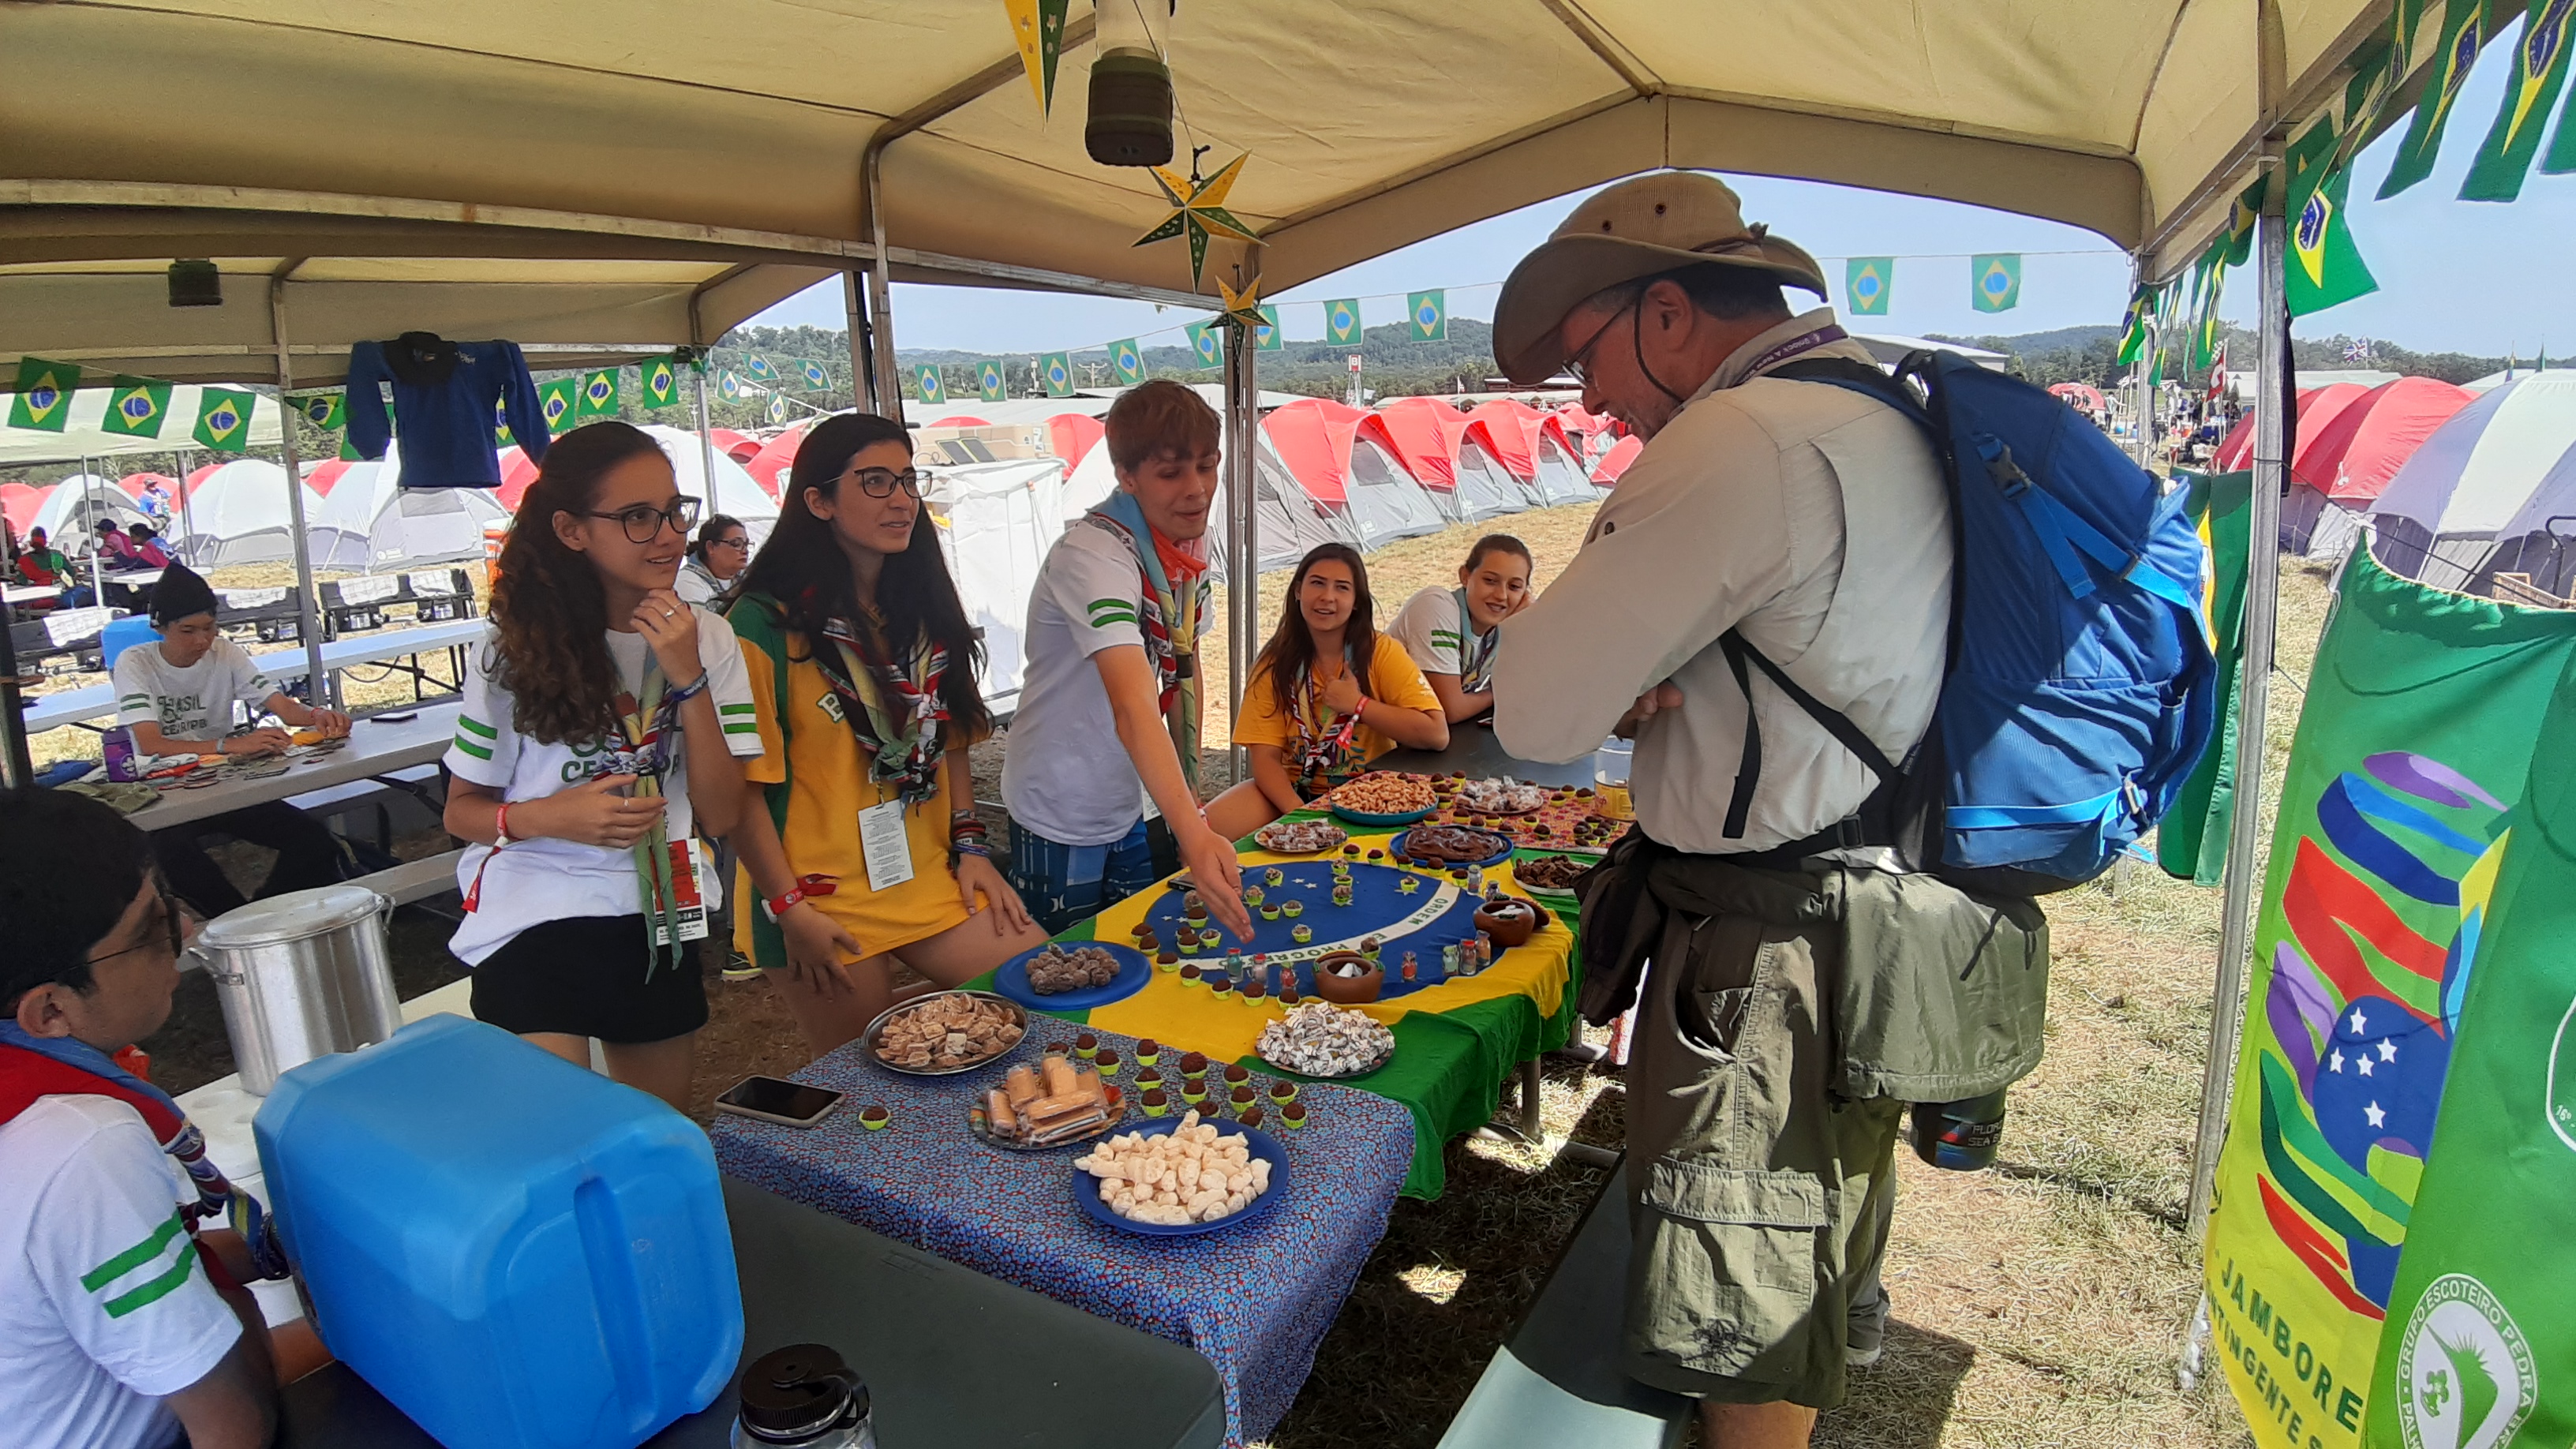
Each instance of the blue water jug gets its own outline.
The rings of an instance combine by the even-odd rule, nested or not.
[[[313,1306],[315,1326],[332,1352],[448,1449],[628,1449],[719,1396],[738,1364],[744,1332],[735,1262],[712,1149],[700,1127],[653,1097],[571,1064],[490,1025],[440,1014],[360,1052],[324,1057],[284,1074],[253,1123],[270,1203]]]

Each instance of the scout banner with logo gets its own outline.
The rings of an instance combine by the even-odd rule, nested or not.
[[[2545,1326],[2561,1328],[2547,1345],[2564,1364],[2576,1350],[2576,1309],[2563,1291],[2512,1313],[2520,1328],[2477,1331],[2498,1294],[2419,1269],[2529,1243],[2546,1218],[2518,1216],[2479,1194],[2505,1164],[2465,1133],[2457,1145],[2436,1125],[2505,1109],[2484,1087],[2446,1095],[2453,1059],[2484,1064],[2515,1050],[2516,1028],[2486,1016],[2489,1003],[2537,988],[2558,966],[2513,981],[2494,941],[2519,935],[2497,890],[2501,871],[2525,880],[2535,831],[2517,811],[2561,679],[2576,656],[2576,614],[2518,609],[2425,588],[2383,571],[2363,549],[2352,555],[2314,664],[2288,769],[2252,957],[2244,1033],[2204,1254],[2215,1346],[2258,1443],[2268,1449],[2354,1449],[2399,1406],[2374,1399],[2396,1363],[2419,1387],[2407,1449],[2497,1449],[2504,1409],[2530,1386],[2510,1350]],[[2453,1205],[2443,1217],[2417,1213],[2435,1202]],[[2438,1411],[2420,1407],[2425,1395],[2447,1395]]]

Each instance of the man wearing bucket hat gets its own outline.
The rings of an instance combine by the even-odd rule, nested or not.
[[[1928,729],[1944,672],[1953,546],[1943,479],[1918,425],[1882,401],[1794,376],[1875,366],[1824,307],[1792,315],[1781,287],[1825,294],[1820,268],[1804,249],[1744,221],[1736,193],[1713,176],[1663,171],[1596,192],[1510,274],[1494,318],[1497,359],[1516,384],[1571,370],[1591,411],[1610,413],[1646,440],[1562,577],[1504,628],[1494,673],[1497,738],[1516,757],[1578,759],[1612,733],[1633,734],[1637,826],[1584,887],[1585,1015],[1598,1024],[1626,1011],[1653,961],[1628,1076],[1633,1262],[1622,1360],[1639,1380],[1701,1399],[1704,1441],[1727,1448],[1806,1444],[1817,1412],[1842,1402],[1848,1366],[1876,1360],[1887,1307],[1877,1279],[1893,1204],[1892,1158],[1902,1105],[1841,1096],[1834,1027],[1845,937],[1833,874],[1813,856],[1878,840],[1891,804],[1866,766],[1724,640],[1736,635],[1901,761]],[[1756,780],[1748,801],[1733,800],[1739,771]]]

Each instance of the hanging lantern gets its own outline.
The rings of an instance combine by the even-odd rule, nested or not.
[[[1096,52],[1090,74],[1085,143],[1092,160],[1108,166],[1157,166],[1170,164],[1174,155],[1173,126],[1174,98],[1171,71],[1156,49],[1145,18],[1147,3],[1163,9],[1175,0],[1100,0],[1097,9]]]

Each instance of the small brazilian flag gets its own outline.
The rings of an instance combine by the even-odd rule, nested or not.
[[[1007,393],[1006,381],[1002,363],[996,359],[984,359],[977,364],[978,393],[981,400],[989,402],[1006,401]]]
[[[1262,305],[1260,310],[1265,322],[1255,330],[1257,351],[1284,351],[1284,334],[1280,326],[1278,308],[1274,305]]]
[[[111,399],[102,419],[102,431],[111,434],[149,438],[158,438],[173,391],[170,384],[140,377],[118,376],[114,381]],[[338,398],[334,395],[323,399],[336,405]]]
[[[1199,368],[1221,368],[1223,361],[1223,349],[1218,325],[1212,322],[1186,324],[1185,331]]]
[[[934,364],[919,364],[915,370],[916,397],[926,406],[940,406],[947,401],[940,369]]]
[[[1362,323],[1359,299],[1342,299],[1325,303],[1328,345],[1344,347],[1360,345],[1362,339]]]
[[[546,383],[539,387],[540,406],[549,437],[558,436],[570,429],[575,423],[578,387],[575,380],[566,378]]]
[[[788,419],[789,407],[783,393],[773,392],[767,411],[768,420],[774,425],[782,424]]]
[[[1145,381],[1145,371],[1140,348],[1136,339],[1131,338],[1112,343],[1109,350],[1117,380],[1123,385],[1134,385]]]
[[[496,446],[512,442],[512,437],[507,418],[506,399],[496,399],[494,407],[494,432]]]
[[[2151,319],[2156,315],[2160,302],[2159,289],[2151,284],[2140,283],[2134,290],[2123,318],[2121,340],[2115,358],[2115,365],[2127,366],[2139,361],[2148,345]]]
[[[2509,202],[2517,198],[2532,159],[2539,146],[2550,108],[2566,80],[2570,49],[2569,24],[2576,0],[2535,0],[2526,11],[2524,31],[2513,51],[2514,66],[2498,113],[2459,191],[2460,200]]]
[[[1409,340],[1421,342],[1446,340],[1445,290],[1435,290],[1408,294],[1407,313],[1410,323]]]
[[[728,369],[720,371],[718,381],[718,391],[721,398],[728,401],[739,401],[745,394],[746,388],[744,382],[738,375]]]
[[[1057,398],[1071,396],[1073,392],[1073,380],[1068,353],[1058,352],[1044,355],[1041,360],[1041,374],[1046,396]]]
[[[1846,308],[1853,315],[1886,315],[1889,309],[1894,257],[1850,257],[1846,267]]]
[[[2022,257],[2018,254],[1981,254],[1972,257],[1971,270],[1973,279],[1972,304],[1977,311],[1993,313],[2009,310],[2017,306],[2021,275]]]
[[[2377,290],[2378,285],[2360,255],[2343,212],[2350,172],[2334,163],[2336,135],[2331,118],[2320,120],[2291,144],[2284,157],[2288,177],[2285,210],[2291,225],[2285,271],[2285,300],[2292,317],[2308,315]]]
[[[298,406],[304,415],[315,427],[329,431],[339,431],[346,427],[345,393],[312,394],[299,401]]]
[[[2393,197],[2428,177],[2435,167],[2443,134],[2453,106],[2486,39],[2485,0],[2450,0],[2438,51],[2398,153],[2377,194],[2379,200]]]
[[[647,359],[640,367],[643,405],[648,408],[661,408],[678,403],[676,372],[669,357]]]
[[[210,387],[203,389],[200,414],[192,434],[200,444],[215,451],[240,453],[247,450],[249,429],[255,399],[252,393]]]
[[[772,365],[763,357],[757,354],[747,355],[746,370],[755,380],[774,380],[777,374]]]
[[[807,361],[802,364],[802,374],[805,386],[810,391],[828,390],[829,385],[829,374],[820,362]]]
[[[66,428],[70,398],[79,385],[81,370],[77,364],[58,363],[27,355],[19,363],[17,386],[8,417],[10,427],[60,432]]]
[[[587,373],[581,380],[575,411],[576,422],[618,415],[620,399],[620,376],[617,368]]]

